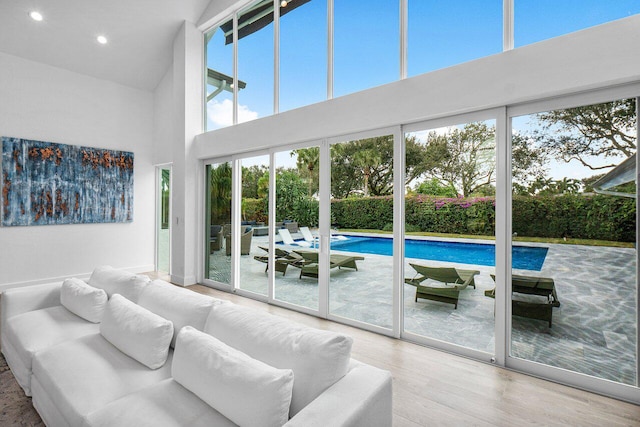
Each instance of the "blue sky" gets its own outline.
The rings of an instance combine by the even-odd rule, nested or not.
[[[408,73],[409,77],[496,53],[502,51],[502,0],[460,0],[453,2],[442,0],[409,0],[408,45]],[[340,96],[394,81],[399,78],[399,0],[370,0],[365,3],[354,0],[334,0],[335,17],[334,74],[334,97]],[[325,100],[327,88],[327,0],[312,0],[281,18],[280,65],[280,112]],[[635,14],[640,12],[640,0],[515,0],[515,47],[521,46]],[[273,24],[239,41],[239,78],[248,85],[239,93],[240,121],[269,116],[273,110]],[[219,30],[207,48],[209,67],[226,74],[232,75],[232,46],[223,44]],[[229,91],[217,96],[209,108],[219,116],[216,123],[209,119],[208,130],[229,125],[232,97]]]
[[[501,52],[502,48],[502,0],[409,0],[408,43],[408,73],[409,77]],[[399,59],[399,0],[334,0],[334,98],[394,81],[400,78]],[[281,18],[280,57],[280,112],[325,100],[327,89],[327,0],[312,0]],[[514,38],[516,47],[536,42],[635,14],[640,12],[640,0],[514,0]],[[239,92],[239,122],[272,115],[274,98],[273,93],[273,23],[261,30],[240,40],[238,46],[238,78],[248,85]],[[232,76],[232,45],[224,45],[222,33],[218,31],[207,47],[208,67]],[[232,94],[225,91],[208,104],[208,131],[231,124]]]

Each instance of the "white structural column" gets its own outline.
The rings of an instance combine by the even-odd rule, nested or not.
[[[173,129],[172,221],[172,268],[171,281],[186,286],[196,283],[198,231],[198,222],[200,218],[197,207],[197,175],[198,165],[193,150],[195,136],[202,132],[203,105],[203,81],[202,77],[203,63],[203,36],[193,23],[185,21],[174,40],[173,51],[173,115],[175,119]]]

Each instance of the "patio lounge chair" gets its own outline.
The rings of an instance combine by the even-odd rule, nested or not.
[[[278,232],[280,235],[284,243],[291,246],[296,246],[311,247],[311,243],[308,242],[304,240],[300,241],[294,241],[288,229],[284,228],[286,229],[279,229]]]
[[[284,276],[289,265],[300,268],[305,264],[305,261],[300,255],[275,247],[275,272],[282,272]],[[268,255],[269,247],[260,246],[258,247],[268,253],[265,255],[255,255],[253,259],[267,264],[265,268],[265,274],[268,270]]]
[[[301,268],[300,279],[304,276],[318,278],[318,268],[319,256],[317,251],[305,250],[295,250],[294,252],[300,255],[305,260],[305,264]],[[364,257],[338,254],[330,254],[330,269],[338,267],[339,269],[346,268],[358,270],[356,262],[364,260]]]
[[[315,246],[318,241],[318,237],[314,237],[311,232],[309,228],[305,226],[306,227],[300,227],[299,230],[303,237],[306,242],[311,243],[312,246]]]
[[[552,325],[552,308],[561,306],[558,299],[553,278],[538,277],[519,275],[512,275],[512,315],[531,319],[547,321],[551,329]],[[546,302],[526,301],[517,299],[517,294],[536,295],[546,297]],[[495,298],[495,288],[485,291],[485,296]],[[491,274],[491,278],[495,281],[495,275]]]
[[[475,289],[475,276],[481,273],[476,270],[468,270],[446,267],[432,267],[409,263],[417,272],[416,277],[409,279],[405,278],[405,283],[416,287],[415,302],[419,298],[454,304],[454,309],[457,309],[458,300],[460,291],[470,285]],[[426,286],[421,283],[428,279],[443,283],[445,286]],[[450,284],[454,286],[447,286]]]
[[[253,232],[253,229],[249,226],[244,229],[241,235],[240,241],[241,249],[241,255],[249,255],[250,251]],[[231,255],[231,234],[225,236],[226,244],[226,255]]]

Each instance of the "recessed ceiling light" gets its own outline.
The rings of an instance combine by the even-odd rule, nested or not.
[[[36,11],[31,11],[29,14],[29,15],[33,20],[37,21],[41,21],[43,20],[43,16],[40,12]]]
[[[107,44],[108,41],[106,37],[102,35],[98,35],[96,39],[100,44]]]

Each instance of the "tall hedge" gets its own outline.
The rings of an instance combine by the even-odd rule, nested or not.
[[[635,242],[635,199],[600,195],[564,195],[560,196],[513,196],[512,230],[521,236],[559,238],[565,237],[630,242]],[[406,198],[405,214],[407,229],[431,232],[479,235],[495,235],[495,201],[494,197],[468,198],[444,198],[419,195]],[[373,229],[388,229],[393,220],[393,197],[334,199],[331,204],[333,225],[342,228]]]

